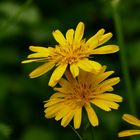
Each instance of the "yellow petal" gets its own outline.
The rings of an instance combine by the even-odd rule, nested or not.
[[[95,95],[95,98],[98,99],[102,99],[110,101],[118,102],[122,102],[123,98],[121,96],[114,94],[109,93],[105,93],[103,94],[99,94]]]
[[[98,88],[103,88],[108,86],[112,86],[115,85],[120,82],[120,78],[118,77],[113,77],[115,78],[111,78],[106,80],[101,83],[100,84]]]
[[[101,74],[105,72],[107,68],[107,66],[103,65],[105,66],[101,66],[103,67],[101,68],[99,73],[97,74]]]
[[[112,87],[107,87],[106,90],[107,91],[112,92],[110,91],[114,91],[114,88]]]
[[[83,59],[78,61],[78,66],[83,70],[89,72],[95,71],[96,69],[96,71],[100,70],[101,66],[98,62],[93,61],[89,60],[86,58]]]
[[[69,69],[67,69],[65,73],[65,76],[67,80],[71,83],[73,83],[77,82],[75,78],[73,76]]]
[[[24,64],[27,63],[36,62],[44,59],[31,59],[29,60],[25,60],[20,63]]]
[[[104,35],[102,34],[106,31],[104,29],[100,29],[96,34],[87,40],[86,45],[87,46],[88,46],[93,49],[97,47],[98,43],[98,40],[101,35]]]
[[[47,52],[48,50],[48,48],[39,46],[29,46],[29,49],[34,52]]]
[[[52,96],[50,98],[51,101],[58,100],[58,98],[62,101],[64,101],[64,97],[65,97],[67,96],[63,93],[57,92],[54,94],[52,94]]]
[[[126,130],[118,133],[118,137],[123,137],[135,135],[140,135],[140,130]]]
[[[49,82],[49,86],[54,87],[61,78],[63,75],[66,69],[68,64],[64,64],[60,65],[56,68],[52,74],[52,75]]]
[[[72,86],[70,86],[70,88],[67,88],[68,87],[56,88],[55,86],[54,90],[66,94],[72,93],[74,91],[72,90]],[[71,88],[71,89],[70,89]]]
[[[74,116],[74,128],[77,129],[79,128],[81,124],[82,112],[82,107],[81,107],[77,109],[76,110]]]
[[[97,72],[96,73],[100,71],[102,67],[101,64],[95,61],[91,60],[89,60],[89,65],[93,68],[93,72]]]
[[[52,60],[51,62],[46,63],[40,66],[34,70],[29,74],[30,78],[35,78],[40,76],[46,73],[50,70],[55,66],[55,64]]]
[[[86,45],[86,49],[87,47],[90,52],[88,53],[93,54],[91,53],[92,51],[92,50],[96,48],[97,46],[98,48],[98,40],[96,40],[98,39],[94,40],[90,43],[87,43],[86,41],[85,47]]]
[[[71,111],[69,107],[67,106],[65,106],[57,113],[56,114],[55,120],[57,121],[64,117],[65,116]]]
[[[48,57],[50,55],[46,53],[34,53],[27,56],[29,57],[26,58],[37,58]]]
[[[71,84],[69,84],[71,83],[66,80],[67,79],[61,78],[59,82],[59,85],[62,86],[58,88],[56,87],[53,89],[62,93],[66,93],[73,92],[73,90],[71,89],[73,89]]]
[[[116,45],[107,45],[96,49],[92,51],[91,50],[91,54],[107,54],[114,53],[118,51],[119,51],[119,47]]]
[[[98,75],[97,76],[95,80],[94,80],[96,84],[97,84],[103,81],[109,77],[110,75],[114,73],[114,71],[108,71],[103,73],[102,73]]]
[[[61,122],[61,124],[64,128],[65,127],[69,124],[72,119],[74,115],[74,111],[71,110],[66,116],[65,115]]]
[[[108,32],[110,33],[107,33],[103,35],[99,38],[99,46],[105,43],[106,42],[113,36],[112,33]]]
[[[95,92],[97,92],[97,94],[99,94],[112,91],[114,90],[114,88],[110,86],[97,86],[97,89],[96,87]]]
[[[111,107],[113,109],[118,109],[119,106],[120,105],[112,101],[99,99],[93,99],[92,102],[94,104],[100,108],[106,111],[110,111],[111,111]],[[108,107],[107,108],[107,106],[108,106]],[[109,109],[110,107],[110,110]]]
[[[62,78],[61,78],[59,82],[59,85],[62,87],[68,87],[68,89],[71,85],[70,84],[66,79]]]
[[[44,106],[45,108],[48,107],[52,106],[59,103],[63,101],[64,100],[58,98],[56,99],[52,100],[54,99],[51,100],[51,98]],[[54,95],[55,95],[55,94],[54,93]]]
[[[102,34],[106,31],[104,29],[100,29],[97,33],[90,38],[88,39],[86,43],[90,45],[91,44],[95,41],[93,40],[96,40],[100,37],[98,36],[104,35]]]
[[[73,41],[74,30],[73,29],[69,29],[66,33],[66,38],[69,44],[71,45]]]
[[[31,49],[35,51],[36,51],[38,52],[28,55],[27,59],[28,58],[32,58],[45,57],[49,57],[47,56],[51,55],[52,51],[53,53],[54,48],[48,47],[49,48],[39,47],[30,46]]]
[[[66,44],[66,40],[62,33],[58,30],[57,30],[52,33],[56,41],[63,46]]]
[[[75,34],[74,38],[76,42],[80,42],[84,34],[84,23],[83,22],[79,22],[79,23],[76,28],[75,33]]]
[[[137,126],[140,126],[140,120],[133,116],[129,114],[124,114],[123,116],[123,120],[124,120],[129,123]]]
[[[59,105],[56,105],[49,107],[46,109],[45,109],[44,113],[45,111],[45,117],[47,118],[51,118],[55,117],[55,114],[61,110],[61,108],[62,110],[64,106],[61,104],[57,104]]]
[[[74,78],[78,76],[79,74],[79,69],[77,63],[72,63],[70,66],[70,70]]]
[[[97,116],[95,112],[92,108],[91,106],[87,105],[85,105],[85,108],[87,112],[88,118],[90,122],[92,125],[93,127],[94,125],[94,127],[99,125],[99,122]]]
[[[98,107],[104,110],[105,111],[111,111],[111,109],[107,104],[103,104],[102,100],[93,99],[92,101],[91,99],[91,103],[92,103]]]
[[[89,82],[89,80],[91,77],[91,75],[94,75],[92,73],[90,74],[87,72],[80,69],[79,72],[80,70],[78,78],[76,79],[78,79],[78,83],[84,83],[84,82],[86,78]],[[88,80],[88,78],[89,78],[89,79]]]
[[[110,108],[114,109],[118,109],[119,105],[120,104],[116,104],[118,103],[112,101],[102,100],[103,102],[103,104],[107,104]]]

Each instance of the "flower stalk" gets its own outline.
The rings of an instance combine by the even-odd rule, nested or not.
[[[73,126],[69,124],[70,128],[73,130],[80,140],[84,140],[82,137],[76,130]]]
[[[127,93],[126,95],[128,99],[128,103],[130,112],[135,115],[136,115],[136,109],[134,95],[132,91],[132,84],[130,79],[129,68],[127,59],[125,46],[124,41],[123,33],[122,28],[121,20],[118,9],[119,4],[119,0],[112,0],[111,6],[112,4],[113,17],[116,31],[118,43],[120,47],[120,57],[122,68],[123,75],[126,88],[126,93]]]

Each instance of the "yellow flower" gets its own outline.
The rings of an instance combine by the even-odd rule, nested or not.
[[[85,108],[89,121],[90,122],[92,126],[98,126],[99,122],[96,114],[93,108],[92,109],[92,104],[104,110],[105,111],[111,111],[111,109],[118,109],[119,105],[117,102],[122,102],[122,97],[111,93],[109,93],[113,91],[113,87],[112,86],[117,84],[120,80],[119,77],[112,78],[106,79],[114,72],[112,71],[105,72],[106,68],[105,66],[101,68],[100,72],[96,73],[91,73],[80,70],[79,76],[77,78],[73,78],[73,77],[69,70],[67,70],[65,74],[66,78],[66,79],[63,78],[59,81],[60,87],[56,87],[53,89],[57,92],[56,93],[52,95],[50,99],[46,102],[44,106],[45,108],[45,117],[48,118],[52,118],[54,117],[57,121],[61,119],[61,126],[66,127],[70,122],[73,118],[74,124],[74,128],[77,129],[79,128],[81,124],[82,114],[82,109]]]
[[[120,48],[116,45],[106,45],[99,48],[98,47],[106,42],[112,37],[112,33],[105,33],[104,35],[105,30],[104,29],[100,29],[96,34],[87,40],[86,39],[82,39],[84,34],[84,24],[83,22],[79,22],[77,26],[75,32],[73,29],[69,29],[66,33],[66,37],[64,37],[62,33],[58,30],[57,30],[52,33],[55,39],[58,43],[59,44],[55,46],[55,48],[50,47],[46,48],[47,47],[34,46],[30,46],[29,49],[35,53],[28,55],[29,60],[22,61],[22,63],[39,62],[44,62],[44,64],[40,66],[30,73],[30,78],[34,78],[42,75],[47,72],[55,66],[56,66],[56,68],[52,74],[51,79],[50,77],[49,85],[53,87],[54,86],[56,85],[63,75],[65,71],[69,64],[69,68],[74,78],[78,76],[79,74],[79,68],[83,70],[89,72],[93,72],[91,71],[97,72],[100,70],[101,66],[99,63],[88,59],[90,55],[103,54],[108,54],[117,52]]]
[[[129,114],[124,114],[122,118],[123,118],[123,120],[127,122],[136,126],[140,127],[140,120],[133,116]],[[140,134],[140,130],[124,130],[126,131],[119,132],[118,135],[120,137],[124,137],[129,136],[136,135]]]

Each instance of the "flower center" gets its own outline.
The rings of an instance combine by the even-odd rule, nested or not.
[[[84,50],[82,45],[80,44],[77,45],[73,44],[72,45],[64,46],[60,46],[56,47],[54,54],[52,56],[53,59],[58,59],[58,64],[64,63],[71,64],[77,62],[81,59],[89,56],[89,54]]]
[[[79,83],[81,84],[74,85],[72,99],[75,100],[75,101],[78,105],[83,106],[88,103],[89,103],[90,99],[91,91],[91,85],[84,83]]]

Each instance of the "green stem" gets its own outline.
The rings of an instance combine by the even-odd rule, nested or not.
[[[95,140],[95,138],[93,126],[90,126],[90,128],[92,140]]]
[[[86,125],[85,129],[84,127],[84,131],[86,135],[85,139],[86,138],[88,140],[95,140],[95,133],[93,127],[90,123],[89,121]]]
[[[77,129],[72,128],[74,127],[69,124],[70,127],[75,133],[79,138],[80,140],[84,140],[81,136],[76,130]]]
[[[18,18],[21,14],[21,12],[22,14],[24,10],[25,11],[29,6],[32,2],[32,0],[27,0],[21,7],[14,16],[10,17],[6,22],[6,24],[5,22],[2,26],[1,24],[0,30],[1,32],[0,37],[5,35],[7,32],[9,27],[13,24],[17,22]]]
[[[118,41],[118,43],[120,47],[120,56],[121,62],[123,73],[124,80],[126,88],[127,95],[129,108],[130,109],[130,113],[133,113],[131,114],[136,115],[136,107],[134,97],[134,95],[132,91],[132,84],[130,78],[129,72],[128,61],[127,62],[128,58],[126,56],[126,52],[124,42],[122,27],[120,16],[118,10],[118,8],[119,0],[112,0],[112,5],[113,15],[115,27]]]

